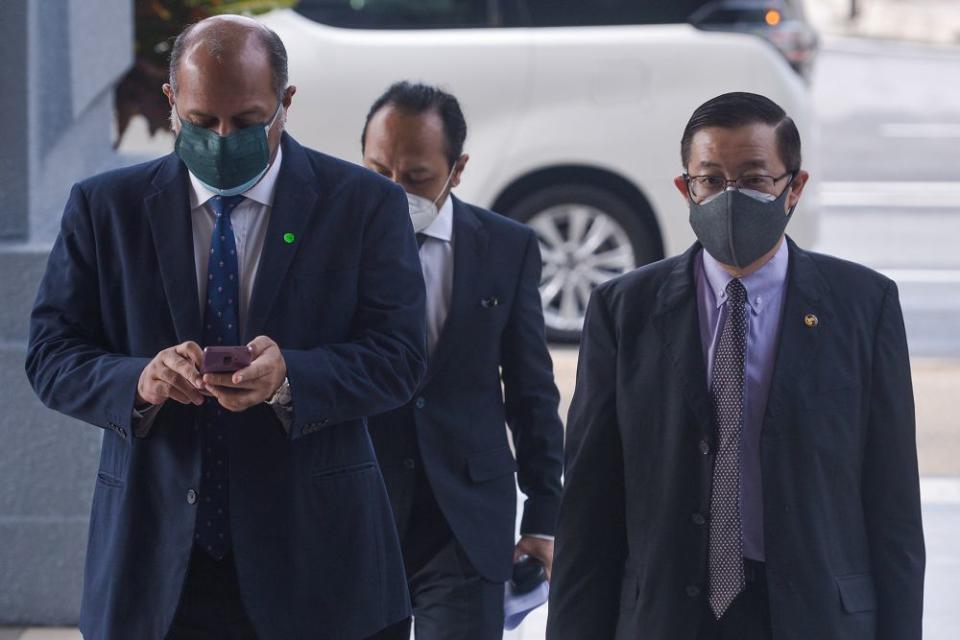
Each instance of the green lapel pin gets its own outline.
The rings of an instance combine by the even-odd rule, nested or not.
[[[292,244],[294,243],[296,238],[294,234],[290,232],[288,232],[284,234],[283,238],[284,242],[288,244]]]

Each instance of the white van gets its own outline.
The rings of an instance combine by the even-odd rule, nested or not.
[[[360,135],[369,105],[396,80],[421,81],[441,86],[459,98],[469,126],[465,150],[472,156],[457,196],[531,225],[540,237],[544,263],[541,289],[548,333],[552,339],[571,340],[578,338],[588,297],[597,284],[642,264],[683,251],[693,240],[685,205],[671,181],[681,170],[679,143],[686,120],[701,102],[733,89],[761,93],[778,102],[799,124],[807,160],[815,157],[811,104],[804,80],[772,43],[778,39],[744,28],[742,12],[728,31],[715,18],[700,29],[687,22],[691,15],[723,15],[694,0],[301,0],[295,10],[276,10],[261,17],[283,40],[289,52],[290,78],[298,89],[287,127],[300,142],[324,152],[360,162]],[[814,190],[810,190],[789,231],[806,247],[815,243]],[[788,2],[765,2],[759,14],[766,32],[778,36],[777,27],[796,29]]]

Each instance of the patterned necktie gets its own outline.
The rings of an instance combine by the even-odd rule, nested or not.
[[[202,456],[202,475],[200,487],[200,497],[195,534],[196,543],[216,559],[222,558],[230,548],[228,464],[230,423],[231,415],[213,398],[206,398],[200,412]],[[243,196],[214,197],[209,202],[216,216],[211,242],[208,266],[207,297],[204,313],[203,346],[237,346],[241,338],[238,325],[239,271],[235,238],[230,219],[231,213],[243,200]]]
[[[727,314],[714,360],[712,392],[717,441],[710,508],[709,553],[709,605],[718,620],[745,587],[743,559],[740,500],[741,466],[740,450],[743,413],[744,361],[746,342],[746,291],[739,279],[735,278],[727,284]]]

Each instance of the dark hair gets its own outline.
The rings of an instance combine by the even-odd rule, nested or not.
[[[273,89],[277,97],[278,101],[282,100],[288,83],[288,59],[285,47],[279,36],[272,30],[262,24],[252,30],[258,39],[259,43],[268,54],[271,68]],[[176,38],[171,49],[169,64],[169,82],[175,95],[177,91],[177,73],[179,64],[185,49],[192,45],[198,36],[194,37],[192,33],[197,25],[202,23],[195,23],[185,28]],[[203,32],[204,42],[211,54],[219,59],[225,48],[224,44],[225,32],[221,27],[214,25],[206,28]]]
[[[696,132],[704,128],[715,127],[730,129],[760,123],[775,127],[779,155],[788,171],[798,171],[801,165],[801,139],[796,125],[783,109],[771,100],[761,95],[744,92],[733,92],[720,95],[706,102],[696,109],[685,127],[681,141],[681,160],[686,170],[689,160],[691,142]]]
[[[453,95],[433,86],[402,81],[393,84],[375,101],[368,112],[361,136],[361,151],[365,146],[365,139],[370,121],[376,113],[386,106],[390,105],[410,114],[417,115],[433,110],[439,115],[442,121],[446,140],[446,150],[448,162],[452,166],[462,154],[467,132],[467,126],[458,101]]]

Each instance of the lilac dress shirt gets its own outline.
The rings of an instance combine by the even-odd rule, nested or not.
[[[745,558],[764,561],[763,514],[760,441],[779,339],[789,260],[788,244],[784,240],[774,257],[756,272],[741,280],[747,292],[747,334],[745,360],[744,403],[741,450],[741,504],[743,551]],[[726,314],[726,286],[733,277],[706,251],[700,251],[695,268],[701,341],[707,369],[707,389],[711,388],[715,355]]]

